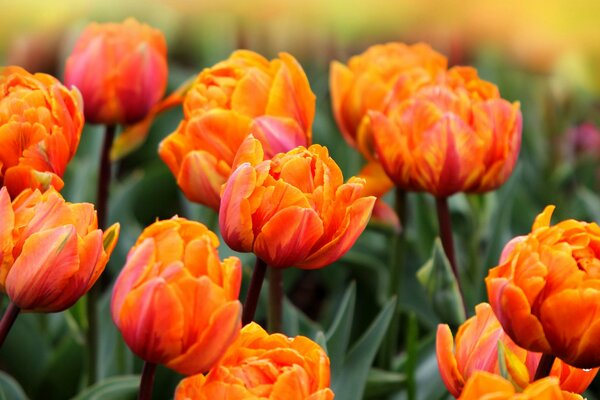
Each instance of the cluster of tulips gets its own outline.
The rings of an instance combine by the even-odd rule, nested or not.
[[[168,74],[166,41],[159,31],[130,19],[118,24],[92,24],[84,30],[66,62],[65,87],[53,77],[9,66],[0,71],[0,287],[11,301],[0,326],[2,342],[19,312],[57,312],[69,308],[96,283],[119,237],[119,225],[106,226],[106,205],[110,175],[110,157],[122,157],[142,142],[155,116],[170,107],[182,105],[184,116],[178,127],[161,141],[158,152],[188,199],[218,211],[220,233],[230,249],[254,253],[257,260],[244,306],[238,301],[242,277],[241,261],[236,257],[220,260],[218,236],[201,223],[176,216],[148,225],[136,241],[112,289],[111,316],[130,349],[145,362],[139,398],[150,399],[154,369],[158,363],[186,376],[176,389],[175,399],[257,398],[331,400],[329,360],[324,350],[307,337],[268,333],[252,320],[265,272],[288,268],[317,269],[334,263],[352,247],[373,214],[394,217],[394,212],[380,198],[395,186],[397,192],[426,191],[436,198],[444,247],[460,288],[460,272],[453,255],[447,197],[458,192],[479,193],[499,188],[512,173],[520,150],[522,117],[519,104],[503,100],[496,86],[479,78],[475,68],[448,67],[446,58],[426,45],[394,43],[374,46],[345,64],[332,62],[330,84],[334,116],[346,141],[363,155],[367,163],[358,176],[346,180],[325,147],[311,142],[316,100],[303,69],[291,55],[284,53],[272,61],[248,50],[237,50],[227,59],[205,70],[164,99]],[[454,344],[449,326],[438,327],[437,350],[440,373],[452,396],[463,398],[579,398],[594,377],[600,362],[600,347],[593,343],[599,323],[600,227],[572,220],[550,226],[551,206],[535,220],[531,233],[509,241],[496,268],[491,269],[486,280],[490,303],[477,306],[475,315],[460,327]],[[62,177],[79,144],[84,121],[107,125],[98,190],[98,216],[92,204],[66,202],[61,195]],[[113,143],[116,124],[125,126]]]

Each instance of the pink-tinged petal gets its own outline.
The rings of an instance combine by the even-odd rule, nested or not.
[[[510,256],[515,247],[520,243],[526,239],[526,236],[517,236],[509,241],[504,247],[501,254],[499,261],[500,265],[505,263],[505,262]]]
[[[249,163],[243,163],[232,173],[223,190],[222,196],[222,200],[219,212],[219,225],[224,239],[228,246],[237,251],[251,251],[254,241],[254,237],[251,213],[248,197],[251,195],[255,188],[256,176],[256,172]]]
[[[25,243],[19,256],[6,277],[6,291],[12,302],[20,308],[26,310],[51,312],[62,311],[61,309],[53,309],[53,303],[62,295],[64,288],[70,285],[70,281],[79,268],[79,262],[76,231],[72,225],[65,225],[32,234]]]
[[[454,343],[452,334],[448,325],[443,324],[439,324],[437,329],[436,342],[436,356],[438,364],[438,368],[443,382],[448,390],[454,397],[458,397],[462,391],[465,382],[463,377],[459,370],[456,358],[454,354]]]
[[[219,160],[209,153],[200,151],[194,151],[187,154],[184,159],[177,177],[177,182],[188,199],[194,202],[206,205],[215,210],[219,210],[221,185],[228,179],[225,173],[220,170],[227,170],[226,166],[219,164]]]
[[[316,269],[330,264],[334,262],[344,255],[353,245],[365,228],[369,220],[376,198],[371,196],[357,199],[349,206],[344,219],[340,225],[335,237],[328,243],[316,251],[303,261],[297,264],[297,267],[305,269]]]
[[[308,147],[309,141],[305,132],[301,128],[296,120],[289,118],[266,116],[262,116],[255,118],[250,130],[252,133],[263,145],[264,150],[268,158],[272,158],[276,153],[283,153],[300,146]]]
[[[319,240],[323,233],[323,223],[316,212],[312,209],[301,208],[296,206],[292,206],[283,209],[275,214],[262,228],[255,241],[253,250],[255,254],[266,262],[269,266],[277,268],[285,268],[299,265],[309,254],[314,244]]]
[[[84,294],[94,285],[101,273],[103,272],[108,261],[108,257],[103,248],[102,241],[103,232],[99,229],[90,233],[82,239],[80,239],[79,248],[80,268],[77,274],[77,278],[82,280],[85,289],[80,295],[80,296]]]

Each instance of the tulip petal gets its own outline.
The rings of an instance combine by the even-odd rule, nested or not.
[[[272,158],[275,154],[286,152],[300,146],[306,147],[310,144],[307,136],[295,119],[269,116],[262,116],[254,119],[251,129],[252,134],[261,142],[268,158]]]
[[[6,277],[13,264],[14,260],[12,253],[13,243],[13,233],[15,218],[7,188],[3,186],[0,190],[0,221],[2,221],[0,224],[0,291],[4,291]]]
[[[338,126],[347,142],[352,146],[355,146],[352,124],[348,124],[344,111],[348,111],[343,107],[346,97],[351,90],[354,78],[354,75],[350,69],[340,62],[334,61],[330,63],[330,75],[329,82],[331,94],[332,108],[334,116]]]
[[[463,377],[459,370],[456,358],[453,351],[454,347],[452,334],[448,325],[443,324],[439,324],[437,329],[436,340],[436,356],[438,364],[438,368],[443,382],[448,390],[454,397],[458,397],[462,391],[465,382]]]

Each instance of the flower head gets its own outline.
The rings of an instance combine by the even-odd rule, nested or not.
[[[19,67],[12,66],[0,68],[0,184],[6,186],[11,196],[15,197],[26,188],[45,190],[53,185],[59,191],[63,186],[62,177],[68,163],[74,155],[78,146],[84,121],[81,96],[77,89],[69,90],[53,77],[42,73],[31,74]]]
[[[43,193],[29,189],[24,191],[11,202],[6,188],[1,188],[0,194],[0,289],[6,292],[12,303],[23,310],[43,312],[57,312],[69,308],[92,287],[105,268],[119,235],[119,225],[115,224],[103,232],[97,228],[97,218],[92,203],[68,203],[52,187]]]
[[[533,353],[518,347],[502,329],[491,308],[486,302],[476,306],[476,314],[460,326],[454,342],[448,325],[439,325],[437,330],[436,353],[441,377],[451,394],[457,398],[461,395],[466,381],[478,371],[485,371],[496,374],[501,374],[500,362],[504,363],[511,382],[520,389],[526,388],[532,381],[541,357],[541,353]],[[575,393],[582,393],[589,385],[596,375],[597,370],[587,371],[581,370],[556,360],[549,375],[559,378],[560,389]],[[504,360],[498,360],[498,346],[504,346]]]
[[[202,71],[186,94],[183,105],[184,117],[177,130],[161,142],[158,154],[171,170],[184,194],[191,200],[218,210],[219,206],[221,186],[231,174],[234,157],[243,140],[251,133],[260,140],[268,157],[287,151],[300,145],[308,146],[311,142],[311,127],[315,111],[315,99],[302,68],[291,55],[282,52],[277,59],[270,61],[251,51],[241,50],[233,53],[228,59]]]
[[[459,192],[483,192],[495,189],[504,183],[512,173],[520,149],[522,118],[518,103],[511,103],[501,98],[496,86],[479,78],[475,69],[468,67],[454,67],[431,83],[421,87],[405,100],[397,103],[383,112],[370,112],[376,153],[385,171],[398,187],[413,191],[426,191],[438,197],[444,197]]]
[[[227,244],[236,251],[253,252],[270,266],[275,268],[296,267],[307,269],[319,268],[334,262],[349,250],[366,226],[375,201],[375,197],[364,197],[361,192],[365,183],[362,179],[353,177],[345,184],[340,169],[328,153],[326,148],[315,144],[308,148],[298,147],[286,153],[281,153],[266,161],[260,142],[250,136],[242,145],[233,165],[238,165],[223,189],[219,218],[222,235]]]
[[[211,368],[237,336],[241,325],[241,305],[238,298],[241,281],[241,265],[239,259],[232,257],[220,262],[217,250],[219,243],[217,237],[202,224],[175,217],[169,220],[158,221],[146,228],[128,254],[127,261],[115,284],[111,304],[112,318],[127,344],[137,356],[151,363],[163,364],[179,373],[189,375],[204,372]]]
[[[329,387],[330,379],[329,360],[325,352],[314,342],[303,336],[289,338],[281,334],[270,335],[253,321],[242,329],[239,337],[229,348],[217,366],[206,375],[197,375],[184,379],[178,386],[175,396],[175,400],[205,400],[223,398],[234,400],[241,399],[277,399],[298,400],[331,400],[335,396]]]
[[[167,49],[164,35],[159,31],[139,22],[131,17],[120,23],[92,23],[83,31],[66,63],[65,82],[76,87],[81,91],[84,100],[86,120],[93,123],[114,124],[129,124],[142,119],[161,98],[165,92],[167,80]]]
[[[592,368],[600,366],[600,345],[597,338],[600,333],[600,227],[595,223],[589,223],[573,220],[566,220],[550,227],[550,221],[554,206],[549,206],[536,218],[530,234],[513,240],[508,244],[499,265],[489,271],[486,282],[490,303],[504,330],[519,346],[529,350],[551,354],[572,365],[581,368]]]

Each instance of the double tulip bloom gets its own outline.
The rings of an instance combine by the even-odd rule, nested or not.
[[[458,192],[483,192],[495,189],[504,183],[511,174],[520,150],[522,121],[519,103],[511,103],[501,98],[496,86],[479,78],[475,69],[468,67],[455,67],[437,77],[435,81],[418,89],[409,97],[392,105],[384,112],[374,111],[370,112],[376,154],[385,171],[398,187],[411,191],[426,191],[437,197],[445,197]]]
[[[52,188],[43,193],[29,189],[23,192],[11,202],[6,188],[1,188],[0,193],[0,273],[0,290],[4,291],[14,305],[25,311],[48,312],[58,312],[70,307],[93,286],[106,265],[118,238],[119,225],[115,224],[104,232],[97,228],[97,218],[92,203],[66,203],[61,195]]]
[[[221,206],[219,215],[220,229],[227,244],[236,251],[251,252],[274,268],[297,267],[305,269],[313,269],[325,266],[337,260],[352,246],[367,224],[376,198],[363,196],[364,179],[353,177],[345,184],[340,169],[328,153],[326,148],[315,144],[308,148],[299,147],[288,152],[278,154],[269,160],[265,160],[263,149],[259,141],[249,136],[240,148],[234,164],[238,165],[223,189]]]
[[[507,380],[500,376],[482,371],[476,371],[466,384],[465,388],[459,400],[479,400],[483,399],[506,400],[584,400],[581,395],[561,390],[558,381],[557,377],[547,377],[534,382],[530,385],[520,392]]]
[[[598,341],[600,329],[600,227],[595,223],[589,223],[573,220],[566,220],[551,226],[550,220],[555,206],[548,206],[535,220],[531,232],[526,236],[515,238],[506,246],[500,261],[500,265],[490,270],[486,282],[490,303],[504,330],[518,345],[528,350],[554,355],[569,364],[581,368],[592,368],[600,366],[600,345]]]
[[[281,53],[278,59],[270,61],[252,51],[235,51],[230,58],[202,71],[186,95],[183,103],[184,119],[176,130],[160,143],[159,154],[176,178],[178,184],[189,200],[209,206],[215,210],[219,210],[221,186],[231,174],[233,161],[238,148],[250,132],[261,141],[268,157],[280,152],[284,152],[301,145],[306,146],[311,143],[311,127],[315,111],[315,99],[303,70],[296,60],[289,54]]]
[[[217,366],[206,375],[197,375],[184,379],[176,389],[175,400],[209,400],[222,398],[231,400],[246,399],[327,400],[332,400],[335,396],[329,387],[330,381],[329,359],[324,351],[314,342],[303,336],[289,338],[281,334],[270,335],[257,324],[252,322],[242,329],[239,337],[229,348]]]
[[[466,390],[465,383],[473,377],[478,370],[500,375],[500,363],[504,363],[511,382],[518,390],[530,387],[541,357],[541,353],[534,353],[519,347],[504,333],[489,304],[483,303],[476,306],[476,315],[471,318],[461,325],[454,341],[448,325],[439,325],[437,330],[436,353],[441,377],[450,393],[457,398]],[[586,371],[572,367],[556,359],[549,375],[557,378],[561,389],[572,393],[582,393],[589,385],[596,376],[597,370]],[[498,346],[504,346],[504,360],[498,360]]]
[[[167,82],[167,48],[165,38],[161,32],[130,18],[121,23],[90,24],[81,34],[70,56],[66,61],[65,82],[69,85],[74,85],[81,91],[84,102],[87,122],[107,124],[131,124],[144,118],[150,110],[162,97],[165,91]]]
[[[237,336],[241,327],[241,305],[238,298],[241,281],[241,262],[234,256],[220,262],[217,250],[219,242],[215,234],[199,223],[176,217],[169,220],[159,221],[146,228],[128,254],[127,261],[114,286],[111,307],[113,321],[121,332],[125,341],[134,353],[147,362],[164,365],[182,374],[189,375],[205,372],[211,368]]]
[[[16,197],[19,193],[27,188],[45,190],[52,186],[59,190],[63,187],[62,177],[65,171],[67,163],[71,160],[77,150],[84,121],[82,100],[79,92],[75,89],[69,90],[53,77],[42,73],[31,74],[19,67],[0,67],[0,184],[6,187],[12,197]]]

